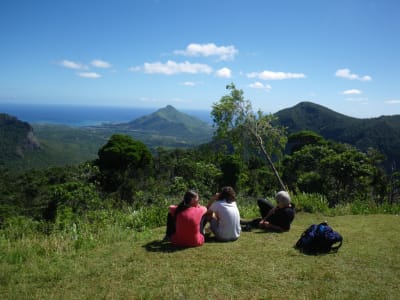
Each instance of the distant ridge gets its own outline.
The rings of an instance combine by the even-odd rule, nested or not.
[[[24,157],[25,153],[35,150],[40,149],[40,145],[37,140],[34,134],[33,129],[29,123],[21,121],[15,117],[0,112],[0,164],[3,164],[9,160],[12,159]]]
[[[376,149],[387,156],[387,167],[391,167],[400,168],[400,115],[386,116],[382,116],[377,118],[361,119],[350,117],[336,112],[323,106],[310,102],[301,102],[291,108],[284,109],[274,114],[278,117],[278,123],[288,128],[289,133],[305,130],[310,130],[315,132],[328,139],[353,145],[362,151],[366,151],[371,147]]]
[[[183,113],[177,110],[171,105],[167,105],[167,106],[156,111],[155,112],[126,123],[115,125],[121,128],[141,131],[146,132],[153,132],[165,136],[173,136],[188,139],[207,141],[211,139],[212,133],[212,126],[196,117]]]

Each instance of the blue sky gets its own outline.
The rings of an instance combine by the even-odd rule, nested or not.
[[[270,113],[293,106],[302,101],[314,102],[349,116],[364,118],[400,114],[400,1],[394,0],[211,0],[111,0],[107,1],[97,0],[0,0],[0,103],[70,104],[151,107],[160,108],[169,104],[179,109],[211,109],[212,105],[227,93],[226,85],[232,82],[243,91],[246,99],[250,100],[254,108]]]

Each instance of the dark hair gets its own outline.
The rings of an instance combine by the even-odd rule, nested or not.
[[[222,200],[226,200],[226,202],[230,203],[234,201],[235,201],[236,194],[233,188],[229,186],[225,186],[227,187],[223,187],[219,196],[219,199]]]
[[[190,203],[193,198],[197,197],[198,193],[193,190],[188,190],[184,195],[183,199],[179,204],[176,209],[175,213],[175,217],[180,213],[190,207]]]

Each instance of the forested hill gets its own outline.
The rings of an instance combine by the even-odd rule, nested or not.
[[[0,112],[0,165],[4,162],[10,160],[20,157],[23,157],[27,151],[30,151],[40,149],[40,146],[33,132],[33,128],[26,122],[21,121],[14,117]]]
[[[197,118],[178,111],[173,106],[169,105],[160,109],[149,115],[144,116],[127,123],[115,125],[117,127],[127,129],[136,130],[144,132],[153,132],[163,136],[171,136],[183,138],[190,140],[191,139],[206,142],[210,140],[213,133],[212,126],[205,122],[204,122]]]
[[[362,119],[354,118],[341,114],[322,106],[309,102],[302,102],[293,107],[282,110],[274,114],[278,117],[278,122],[282,125],[287,127],[290,134],[291,133],[302,130],[310,130],[322,135],[325,139],[329,139],[353,145],[365,152],[371,146],[387,156],[387,164],[391,166],[394,162],[399,168],[400,164],[400,115],[387,116],[383,116],[376,118]]]

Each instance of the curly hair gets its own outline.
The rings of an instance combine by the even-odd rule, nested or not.
[[[220,200],[226,200],[226,202],[230,203],[234,201],[235,201],[236,195],[236,194],[233,188],[229,186],[226,186],[222,188],[219,197]]]

